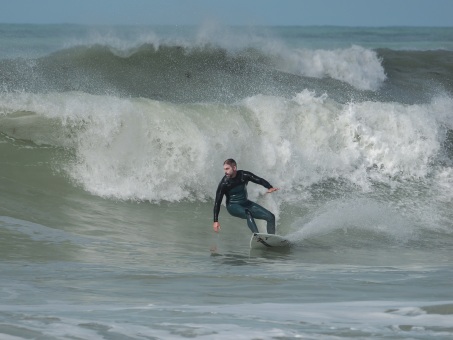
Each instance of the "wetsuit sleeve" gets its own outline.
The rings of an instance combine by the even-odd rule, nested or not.
[[[269,182],[264,179],[259,177],[248,171],[244,171],[244,179],[263,186],[268,189],[272,188],[273,187]]]
[[[218,222],[218,216],[220,211],[220,207],[223,199],[224,194],[223,185],[223,179],[219,184],[218,189],[217,187],[216,195],[213,212],[214,216],[214,222]]]

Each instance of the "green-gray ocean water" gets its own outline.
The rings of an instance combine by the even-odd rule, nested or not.
[[[0,339],[347,339],[449,339],[453,334],[453,229],[452,225],[453,173],[453,30],[449,28],[370,28],[297,27],[222,28],[41,26],[37,25],[0,25]],[[270,195],[254,184],[249,184],[249,196],[277,214],[277,231],[293,243],[288,251],[249,251],[250,233],[244,220],[232,218],[222,206],[219,218],[223,229],[218,235],[212,231],[213,198],[222,173],[223,159],[234,157],[241,167],[265,178],[281,190]]]

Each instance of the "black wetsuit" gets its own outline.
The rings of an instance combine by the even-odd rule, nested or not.
[[[254,218],[266,220],[267,222],[267,232],[270,234],[275,234],[275,216],[270,212],[261,206],[249,200],[248,201],[247,186],[249,181],[263,186],[268,189],[272,188],[272,185],[264,179],[257,176],[250,172],[242,170],[238,170],[235,177],[231,178],[224,176],[220,182],[216,193],[216,197],[214,207],[214,222],[218,222],[218,216],[220,211],[220,207],[224,194],[226,197],[226,206],[229,213],[236,217],[247,219],[248,226],[253,233],[259,233],[258,229],[254,220]]]

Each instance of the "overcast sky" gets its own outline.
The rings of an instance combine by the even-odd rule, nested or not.
[[[225,25],[329,25],[352,26],[453,26],[453,0],[0,0],[0,23],[67,23],[111,25],[118,24],[155,25],[165,24],[172,25],[198,25],[211,19]]]

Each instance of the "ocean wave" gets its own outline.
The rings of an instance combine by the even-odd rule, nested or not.
[[[441,49],[450,31],[446,29],[370,29],[290,27],[227,28],[207,23],[200,27],[89,27],[65,25],[61,26],[26,26],[3,25],[0,29],[5,31],[5,55],[0,53],[0,91],[51,92],[80,91],[97,95],[112,94],[125,97],[138,97],[182,103],[195,102],[224,102],[229,103],[259,94],[292,97],[306,89],[320,93],[327,92],[329,97],[343,102],[363,98],[411,103],[428,102],[441,92],[451,93],[451,49]],[[31,47],[28,42],[33,38],[37,43]],[[427,49],[422,46],[434,46]]]
[[[362,102],[343,104],[333,101],[327,95],[319,96],[307,90],[290,99],[268,96],[254,96],[232,105],[222,104],[175,104],[151,100],[88,95],[83,93],[7,94],[0,95],[0,132],[13,138],[26,140],[43,145],[47,144],[72,150],[76,158],[68,164],[61,164],[70,177],[91,193],[104,197],[158,201],[165,200],[204,199],[213,195],[212,191],[222,170],[214,165],[229,157],[236,157],[243,168],[259,169],[268,175],[270,181],[284,187],[305,187],[330,179],[345,179],[365,190],[372,190],[375,181],[391,186],[407,180],[430,180],[440,169],[451,164],[448,137],[453,129],[453,122],[448,114],[453,108],[453,101],[449,98],[439,98],[430,104],[412,105],[394,103]]]
[[[210,101],[233,101],[257,94],[281,95],[285,93],[289,94],[301,91],[317,81],[333,79],[359,90],[377,90],[386,78],[379,58],[375,52],[358,47],[332,51],[322,50],[295,50],[289,49],[274,51],[264,47],[260,48],[250,47],[233,51],[213,45],[207,45],[187,47],[182,46],[145,44],[122,51],[107,45],[90,45],[73,47],[61,50],[45,57],[31,60],[23,59],[4,60],[0,62],[1,79],[0,84],[4,91],[23,91],[32,92],[55,91],[61,92],[72,91],[80,91],[99,95],[110,93],[123,96],[144,97],[152,99],[185,102]],[[323,88],[328,89],[328,82],[324,82]]]

